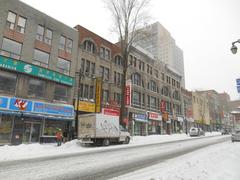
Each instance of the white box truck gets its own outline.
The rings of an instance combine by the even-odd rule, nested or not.
[[[109,115],[104,114],[100,113],[93,113],[91,114],[87,114],[79,115],[78,137],[79,141],[80,139],[81,144],[101,144],[107,146],[111,143],[124,143],[128,144],[130,141],[130,133],[119,124],[119,116]]]

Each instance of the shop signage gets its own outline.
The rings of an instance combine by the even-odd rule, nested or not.
[[[134,114],[134,119],[137,121],[144,122],[148,122],[147,118],[145,114]]]
[[[168,112],[164,111],[163,114],[162,118],[164,121],[168,121],[169,116],[168,118]]]
[[[152,120],[157,120],[161,121],[162,120],[162,116],[160,114],[153,112],[148,112],[148,118]]]
[[[13,97],[1,97],[0,95],[0,109],[8,110],[12,111],[25,112],[39,114],[44,114],[53,115],[64,116],[73,117],[74,115],[74,110],[72,105],[58,104],[48,103],[36,101],[32,101],[30,100]]]
[[[83,101],[79,101],[78,111],[79,110],[80,111],[91,112],[95,112],[95,103],[87,102]],[[76,100],[75,106],[75,110],[77,110],[77,102]]]
[[[102,86],[102,78],[96,78],[96,91],[95,100],[96,98],[95,105],[95,109],[96,107],[95,112],[101,112],[101,100]]]
[[[177,117],[177,119],[179,122],[183,122],[184,118],[183,120],[183,117]]]
[[[127,106],[131,106],[131,80],[127,80],[126,82],[125,93],[125,105]]]
[[[120,110],[108,108],[102,108],[102,113],[106,115],[116,116],[120,116]]]
[[[8,98],[6,97],[0,97],[0,109],[6,109],[8,105]]]
[[[74,79],[71,77],[54,71],[44,68],[36,66],[37,65],[28,64],[22,61],[0,56],[0,68],[2,68],[6,69],[23,73],[35,76],[46,79],[50,80],[64,84],[72,86],[74,82]]]
[[[160,105],[160,111],[162,112],[166,111],[166,102],[163,100],[161,100]]]

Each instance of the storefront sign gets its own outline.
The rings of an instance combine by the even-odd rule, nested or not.
[[[54,71],[44,68],[36,66],[37,65],[28,64],[22,61],[0,56],[0,68],[8,69],[9,70],[16,71],[27,74],[39,77],[57,82],[68,85],[70,85],[72,86],[74,82],[74,79],[71,77]]]
[[[131,106],[131,80],[127,80],[126,82],[125,93],[125,105],[127,106]]]
[[[146,122],[147,123],[148,122],[147,118],[145,114],[134,114],[134,117],[135,121]]]
[[[78,111],[79,109],[79,111],[90,112],[95,112],[95,103],[87,102],[83,101],[79,101]],[[77,100],[75,103],[75,110],[77,110]]]
[[[56,104],[39,102],[34,102],[33,111],[35,113],[40,113],[49,114],[65,116],[72,116],[74,115],[73,108],[71,105],[67,106],[67,105]]]
[[[8,98],[4,97],[0,97],[0,109],[6,109],[8,104]]]
[[[164,111],[163,114],[162,118],[164,121],[168,121],[169,116],[168,118],[168,112]]]
[[[177,119],[179,122],[183,122],[184,118],[183,120],[183,117],[177,117]]]
[[[148,112],[148,118],[152,120],[156,120],[161,121],[162,120],[162,116],[160,114],[153,112]]]
[[[36,101],[32,101],[32,100],[18,98],[12,97],[0,97],[0,109],[8,110],[10,111],[25,112],[35,114],[46,114],[60,116],[73,117],[74,115],[74,110],[72,105],[58,104],[48,103]]]
[[[160,111],[162,112],[166,111],[166,102],[163,100],[161,100],[160,107]]]
[[[95,106],[96,110],[95,108],[95,112],[101,112],[101,100],[102,86],[102,78],[96,78],[96,94],[95,98],[96,97]]]
[[[120,116],[120,110],[113,109],[109,108],[102,108],[102,113],[106,115],[119,116]]]

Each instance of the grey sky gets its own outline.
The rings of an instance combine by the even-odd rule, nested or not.
[[[232,99],[239,99],[236,88],[236,78],[240,77],[240,44],[238,45],[239,51],[236,55],[230,53],[231,42],[240,39],[240,13],[239,9],[240,5],[240,0],[152,0],[152,4],[150,8],[150,13],[153,21],[148,24],[158,21],[165,27],[166,27],[176,41],[177,45],[183,50],[184,56],[186,87],[189,90],[200,89],[198,90],[214,89],[218,92],[228,92]],[[79,24],[107,39],[113,42],[116,37],[110,30],[112,26],[110,14],[105,8],[101,0],[21,0],[24,2],[68,25],[72,27]]]

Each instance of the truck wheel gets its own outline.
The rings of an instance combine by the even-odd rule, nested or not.
[[[130,140],[130,138],[128,137],[126,137],[124,142],[125,144],[129,144]]]
[[[103,142],[104,147],[105,146],[109,146],[110,144],[110,143],[109,139],[104,139]]]

